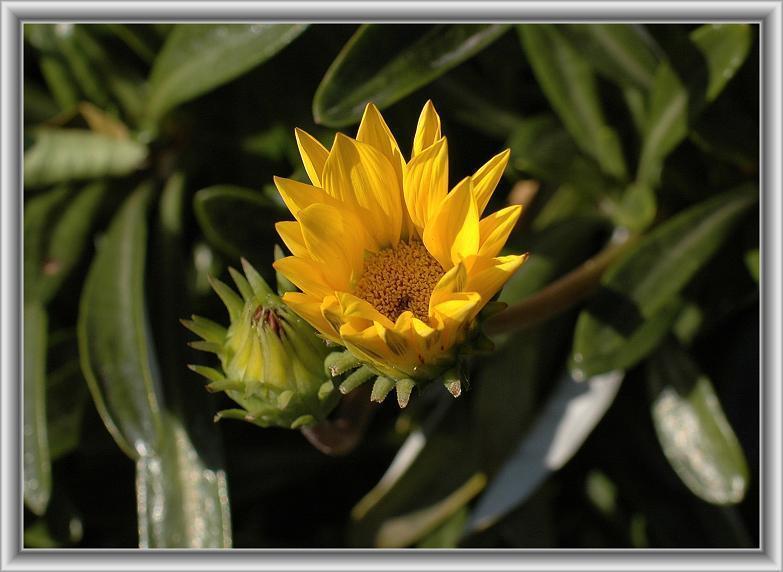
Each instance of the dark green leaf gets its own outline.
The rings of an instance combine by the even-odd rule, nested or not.
[[[590,63],[597,71],[621,86],[636,88],[646,92],[652,85],[659,58],[659,49],[643,25],[635,24],[592,24],[573,24],[558,26],[572,42],[573,46],[586,56]]]
[[[138,189],[129,197],[115,217],[92,263],[81,297],[78,328],[80,357],[83,371],[97,408],[107,428],[123,451],[133,459],[158,447],[161,425],[161,390],[156,375],[157,366],[151,353],[151,341],[144,302],[144,274],[147,234],[146,218],[151,189],[145,186]]]
[[[24,292],[25,302],[32,302],[41,299],[41,286],[43,279],[47,245],[47,238],[50,227],[68,195],[68,189],[60,188],[46,192],[27,201],[24,210]]]
[[[265,261],[271,260],[274,245],[279,239],[273,225],[284,214],[275,204],[260,192],[228,185],[218,185],[198,191],[194,197],[194,208],[197,220],[204,234],[210,243],[231,257],[238,259],[243,256],[253,262],[258,259]]]
[[[169,35],[163,48],[156,58],[150,77],[150,88],[147,106],[147,117],[154,122],[175,106],[205,93],[239,76],[273,56],[303,32],[307,26],[303,24],[258,24],[178,24]]]
[[[595,78],[589,63],[570,44],[553,25],[518,25],[519,34],[529,61],[540,85],[550,103],[577,144],[585,153],[595,158],[605,172],[617,178],[625,178],[626,168],[617,134],[606,122],[600,102]]]
[[[696,29],[690,37],[695,53],[685,61],[687,65],[674,68],[679,62],[663,62],[658,69],[652,90],[650,107],[637,176],[639,181],[657,185],[663,160],[687,135],[690,127],[706,105],[715,99],[738,70],[747,56],[751,45],[752,29],[748,24],[709,24]]]
[[[755,194],[745,190],[724,193],[678,214],[650,234],[628,255],[607,272],[602,281],[602,288],[585,311],[580,316],[576,326],[572,363],[577,376],[589,376],[606,371],[630,367],[650,350],[665,332],[676,311],[678,294],[700,268],[710,259],[730,233],[736,224],[756,200]]]
[[[549,183],[568,184],[596,200],[617,187],[605,177],[596,163],[580,152],[569,135],[558,123],[554,117],[547,115],[540,115],[526,118],[517,124],[507,143],[511,151],[510,163],[513,168],[528,173]]]
[[[660,444],[673,469],[692,492],[705,501],[721,505],[739,503],[744,497],[748,486],[749,472],[743,451],[723,411],[710,381],[676,343],[665,344],[648,362],[647,369],[648,387],[652,398],[651,413]]]
[[[23,463],[25,504],[33,512],[39,515],[45,513],[51,494],[51,467],[47,434],[45,381],[46,373],[46,360],[47,318],[45,310],[42,305],[33,301],[24,304],[24,401],[23,424],[24,448]]]
[[[333,127],[342,127],[358,121],[367,103],[372,102],[382,109],[396,102],[482,50],[507,30],[508,25],[492,24],[453,24],[404,30],[397,26],[369,24],[361,27],[344,47],[327,72],[318,88],[313,101],[313,114],[316,122]]]
[[[64,364],[47,375],[47,420],[49,439],[50,457],[55,460],[66,455],[78,447],[80,438],[81,426],[86,403],[88,396],[87,387],[78,361],[74,360]]]
[[[224,471],[206,466],[202,457],[179,420],[167,414],[164,418],[162,445],[157,452],[140,457],[136,464],[136,488],[139,525],[139,547],[145,548],[231,548],[231,522],[229,513],[227,479]]]
[[[625,191],[618,202],[611,203],[611,216],[616,225],[637,232],[644,230],[653,222],[657,211],[657,201],[655,193],[649,186],[639,183],[632,183]]]
[[[43,301],[50,300],[81,257],[90,240],[96,218],[107,188],[104,183],[99,182],[89,185],[72,196],[58,218],[46,232],[47,244],[46,253],[42,261],[42,273],[40,281],[40,290]]]
[[[512,457],[505,463],[479,500],[467,526],[467,532],[475,532],[486,529],[525,501],[540,485],[551,472],[558,470],[575,454],[614,400],[623,378],[623,372],[611,372],[601,376],[592,377],[585,383],[566,375],[560,381],[529,432],[519,443]]]
[[[73,180],[127,175],[139,168],[147,156],[146,146],[131,140],[121,140],[78,129],[41,129],[33,132],[33,145],[24,153],[24,187],[38,187]]]

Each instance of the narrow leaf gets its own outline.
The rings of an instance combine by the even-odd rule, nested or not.
[[[303,24],[189,24],[176,25],[169,34],[165,44],[154,63],[150,78],[149,99],[147,105],[147,117],[155,122],[175,106],[205,93],[241,75],[270,58],[301,34],[308,26]]]
[[[664,346],[648,361],[647,370],[648,388],[652,398],[651,413],[660,444],[673,469],[692,492],[705,501],[719,505],[736,504],[743,499],[748,486],[749,472],[746,459],[738,440],[726,418],[712,384],[682,348],[673,342]]]
[[[136,464],[136,485],[140,548],[231,548],[231,528],[228,500],[227,478],[223,470],[207,466],[188,433],[177,419],[171,416],[165,416],[162,445],[158,452],[140,457]]]
[[[161,390],[155,376],[157,368],[151,350],[151,340],[144,303],[144,274],[147,234],[146,218],[151,188],[142,186],[130,196],[116,215],[92,263],[81,297],[78,326],[79,350],[83,371],[97,408],[105,425],[122,450],[132,458],[145,454],[158,446],[160,435]]]
[[[706,105],[716,98],[745,61],[751,47],[752,29],[748,24],[708,24],[694,30],[690,36],[695,53],[676,69],[673,63],[664,62],[658,68],[652,90],[650,107],[637,176],[640,182],[657,184],[664,159],[687,135],[691,126]]]
[[[24,308],[24,361],[23,444],[24,448],[23,463],[24,499],[27,507],[33,512],[40,515],[45,512],[50,498],[52,485],[51,470],[47,432],[45,379],[46,375],[47,327],[47,316],[44,308],[40,303],[26,302]]]
[[[120,140],[79,129],[61,129],[43,128],[32,132],[32,146],[26,149],[24,156],[24,187],[39,187],[74,180],[127,175],[139,168],[147,156],[146,146],[131,140]]]
[[[367,103],[371,102],[383,109],[430,82],[455,66],[473,56],[494,41],[509,28],[504,24],[455,24],[413,27],[408,29],[384,24],[368,24],[361,27],[348,42],[329,68],[316,92],[313,103],[313,114],[316,122],[332,127],[342,127],[358,121]]]
[[[590,379],[586,382],[578,382],[566,374],[560,381],[530,431],[521,441],[512,457],[506,462],[480,498],[466,528],[467,533],[486,529],[524,502],[539,486],[551,472],[558,470],[575,454],[613,402],[623,378],[623,372],[611,372]]]
[[[602,281],[602,288],[588,307],[581,314],[576,326],[572,360],[577,376],[589,376],[612,369],[629,367],[656,346],[653,342],[666,332],[668,311],[674,311],[678,294],[697,272],[713,255],[728,236],[738,221],[756,201],[756,194],[744,189],[739,191],[729,191],[683,211],[662,225],[640,242],[632,252],[607,272]]]
[[[594,74],[588,62],[562,35],[554,25],[518,25],[518,31],[526,53],[537,79],[547,98],[578,146],[587,154],[595,158],[605,172],[616,178],[622,179],[627,174],[618,135],[607,123],[602,110]]]

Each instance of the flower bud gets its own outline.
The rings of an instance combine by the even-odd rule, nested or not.
[[[338,403],[339,394],[322,367],[329,350],[314,329],[286,306],[251,265],[242,259],[245,276],[231,268],[230,272],[240,294],[219,280],[211,279],[211,285],[226,306],[231,321],[227,328],[198,315],[181,323],[204,340],[190,343],[193,348],[217,354],[222,369],[191,365],[191,369],[209,379],[207,390],[224,392],[241,407],[222,411],[216,415],[216,420],[223,418],[243,419],[263,427],[278,426],[292,429],[322,421]]]

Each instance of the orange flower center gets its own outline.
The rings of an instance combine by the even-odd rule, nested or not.
[[[410,311],[418,318],[427,323],[430,296],[438,281],[444,274],[443,268],[431,255],[421,241],[399,242],[396,247],[369,254],[365,257],[363,273],[356,286],[354,294],[370,303],[380,312],[394,321],[405,311]]]

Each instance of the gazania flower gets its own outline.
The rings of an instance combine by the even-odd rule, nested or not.
[[[440,120],[431,102],[427,102],[420,116],[408,162],[375,105],[367,104],[356,139],[338,133],[330,151],[306,132],[296,129],[296,138],[311,185],[276,177],[275,184],[296,221],[278,223],[276,229],[293,255],[277,261],[274,267],[302,291],[284,294],[284,302],[316,328],[325,338],[346,348],[371,371],[380,375],[386,393],[396,384],[399,398],[403,390],[405,404],[412,386],[440,377],[456,364],[462,346],[475,334],[477,315],[526,259],[526,255],[498,256],[522,211],[518,204],[484,216],[486,206],[506,166],[510,152],[504,150],[448,191],[447,139],[441,135]]]

